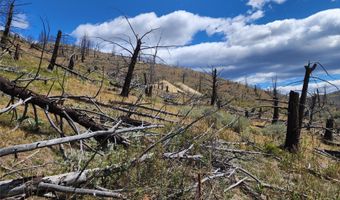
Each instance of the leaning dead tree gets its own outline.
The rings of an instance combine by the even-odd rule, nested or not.
[[[307,96],[308,90],[309,80],[312,73],[315,69],[317,67],[317,63],[314,63],[311,67],[311,63],[307,63],[309,64],[305,66],[305,74],[303,84],[303,88],[302,88],[300,100],[299,105],[299,125],[300,129],[301,129],[304,116],[304,113]]]
[[[130,86],[132,79],[135,66],[141,49],[142,41],[142,40],[145,35],[140,38],[139,38],[137,34],[135,34],[136,40],[136,45],[134,48],[130,62],[128,66],[128,71],[126,75],[123,87],[121,92],[121,96],[126,97],[130,96],[129,95],[130,90]]]
[[[2,47],[2,50],[5,50],[7,47],[8,40],[12,23],[13,18],[14,6],[15,1],[12,1],[10,4],[9,9],[7,15],[5,26],[1,39],[0,43]]]
[[[62,35],[62,33],[59,29],[57,36],[57,38],[56,38],[53,52],[48,68],[49,70],[53,70],[54,68],[54,66],[56,62],[56,60],[58,56],[58,52],[59,48]]]

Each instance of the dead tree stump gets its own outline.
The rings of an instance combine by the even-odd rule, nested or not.
[[[324,137],[325,140],[332,141],[333,139],[333,133],[334,123],[334,119],[332,118],[328,119],[327,118],[326,124],[326,128],[325,132]]]
[[[54,69],[54,65],[55,65],[58,54],[58,50],[59,48],[62,35],[62,33],[59,29],[57,36],[54,47],[53,53],[51,58],[50,63],[48,67],[49,70],[53,70]]]
[[[288,120],[286,138],[284,147],[291,152],[297,152],[299,149],[300,132],[299,123],[299,93],[292,91],[291,91],[289,96],[288,115]]]

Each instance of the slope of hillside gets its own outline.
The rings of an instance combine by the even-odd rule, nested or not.
[[[285,123],[271,124],[272,108],[271,95],[263,91],[220,79],[218,93],[221,106],[210,106],[210,90],[209,75],[187,69],[156,64],[155,84],[153,96],[145,96],[144,73],[148,73],[150,64],[139,62],[136,67],[131,94],[128,98],[119,96],[120,87],[126,73],[126,58],[97,52],[95,56],[91,50],[84,63],[77,59],[73,72],[56,66],[53,71],[46,70],[51,53],[46,53],[40,69],[39,51],[26,42],[22,41],[22,57],[16,62],[9,53],[2,56],[0,62],[1,77],[0,82],[1,96],[0,103],[0,199],[8,197],[19,198],[30,198],[77,199],[86,194],[92,200],[100,197],[112,197],[120,199],[338,199],[340,195],[340,167],[338,158],[323,151],[324,149],[338,151],[339,147],[324,143],[318,129],[304,130],[301,137],[301,147],[299,153],[293,154],[281,148],[285,139],[286,127]],[[58,57],[57,63],[67,67],[71,52],[66,51]],[[281,104],[280,120],[286,121],[286,103]],[[321,127],[325,121],[321,114],[315,117],[315,125]],[[204,77],[200,95],[196,95],[199,87],[199,77]],[[156,87],[157,83],[163,83],[170,91]],[[24,99],[28,105],[18,99],[24,94],[31,97]],[[334,142],[339,141],[339,135],[334,134]],[[256,99],[266,99],[270,102],[262,102]],[[169,98],[175,103],[169,104]]]

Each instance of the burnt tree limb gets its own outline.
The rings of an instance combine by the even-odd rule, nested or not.
[[[61,105],[58,105],[56,101],[51,99],[46,96],[38,94],[30,90],[17,86],[12,82],[5,78],[0,77],[0,90],[6,94],[12,97],[16,97],[21,99],[25,99],[32,98],[26,103],[30,103],[39,107],[45,110],[47,107],[49,112],[59,116],[66,119],[69,117],[75,122],[79,124],[85,128],[93,131],[108,130],[105,126],[96,122],[91,118],[85,114],[81,112],[75,110]],[[115,136],[115,138],[109,138],[114,140],[119,144],[125,144],[125,140],[119,136]],[[99,142],[106,144],[105,138],[101,136],[94,138]]]

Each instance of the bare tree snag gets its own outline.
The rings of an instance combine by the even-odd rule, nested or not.
[[[291,152],[297,152],[299,149],[300,132],[299,121],[299,93],[292,91],[291,91],[289,96],[288,115],[288,120],[286,138],[284,147]]]
[[[304,79],[303,86],[300,99],[299,112],[299,128],[301,129],[304,116],[305,103],[306,103],[308,88],[310,76],[313,71],[314,71],[317,66],[317,65],[315,62],[312,67],[310,67],[310,63],[306,66],[305,67],[305,74]]]
[[[211,100],[210,104],[213,105],[215,105],[217,98],[217,69],[213,69],[212,72],[212,89]]]
[[[182,77],[182,83],[185,84],[185,79],[187,74],[185,73],[187,72],[183,72]]]
[[[307,130],[310,130],[310,126],[312,125],[314,116],[314,111],[316,104],[317,95],[315,93],[311,98],[310,112],[309,115],[309,121],[307,126]]]
[[[130,96],[129,95],[130,90],[130,86],[132,79],[135,66],[136,63],[138,58],[139,53],[141,49],[142,41],[139,37],[137,40],[137,43],[133,53],[132,57],[130,61],[130,63],[128,67],[128,71],[126,76],[125,79],[123,87],[121,94],[121,96],[126,97]]]
[[[2,46],[2,50],[5,50],[7,45],[8,39],[10,32],[10,30],[13,18],[14,6],[15,1],[12,1],[10,5],[9,10],[7,16],[6,22],[2,37],[1,36],[1,40],[0,42]]]
[[[62,35],[62,33],[59,29],[57,36],[54,47],[53,53],[51,58],[50,63],[48,67],[49,70],[53,70],[54,68],[54,66],[56,62],[56,60],[58,56],[58,52],[59,48]]]
[[[260,107],[258,113],[258,118],[261,119],[262,117],[263,110],[262,107]]]
[[[279,119],[279,102],[277,88],[277,79],[275,78],[273,82],[273,107],[274,105],[273,110],[274,108],[272,123],[273,124],[277,123]]]
[[[334,123],[334,119],[332,118],[328,119],[327,118],[326,124],[326,128],[325,132],[324,137],[325,140],[332,141],[333,139],[333,135]]]
[[[101,124],[97,123],[91,118],[83,113],[70,108],[65,107],[61,105],[58,105],[56,101],[49,98],[43,95],[38,94],[32,91],[22,87],[17,86],[13,83],[7,79],[0,77],[0,90],[6,94],[12,97],[16,97],[22,99],[32,98],[28,103],[38,106],[45,110],[47,107],[49,112],[57,115],[61,117],[66,119],[71,118],[75,122],[79,124],[87,129],[94,131],[107,130],[107,128]],[[115,136],[115,138],[109,138],[120,144],[125,144],[124,139],[119,136]],[[107,137],[95,137],[96,140],[101,143],[105,146],[107,140],[103,141]]]
[[[75,54],[72,54],[70,58],[69,65],[68,63],[68,68],[71,70],[75,69],[74,68],[75,61],[74,60]]]
[[[199,79],[198,91],[201,92],[202,92],[202,81],[203,77],[202,74],[200,74]]]
[[[18,44],[17,43],[16,48],[14,55],[14,60],[19,60],[20,56],[20,44]]]
[[[81,40],[80,46],[81,62],[83,63],[85,60],[86,53],[87,51],[88,39],[87,35],[84,35]]]

